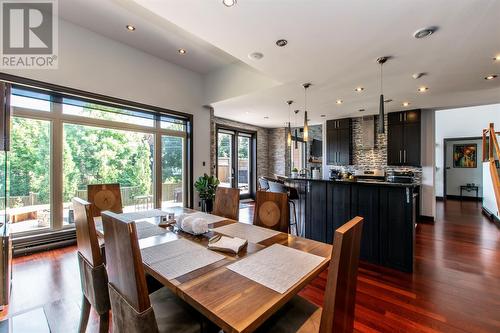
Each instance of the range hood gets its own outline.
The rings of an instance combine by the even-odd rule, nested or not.
[[[361,120],[361,124],[362,144],[362,149],[371,149],[375,148],[375,116],[371,115],[372,116],[363,116]]]

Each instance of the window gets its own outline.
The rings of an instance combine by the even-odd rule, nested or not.
[[[191,180],[191,174],[188,170],[188,152],[191,144],[190,119],[187,115],[170,115],[158,109],[150,110],[136,104],[131,108],[115,103],[112,99],[105,101],[69,96],[59,93],[50,93],[32,88],[27,89],[22,86],[13,85],[11,103],[13,109],[11,132],[11,151],[7,153],[8,167],[7,187],[2,189],[0,211],[10,213],[11,231],[18,235],[35,234],[63,228],[73,228],[74,219],[71,201],[73,197],[87,198],[87,184],[120,183],[124,212],[176,206],[191,206],[191,190],[188,184]],[[11,193],[5,195],[6,190]]]

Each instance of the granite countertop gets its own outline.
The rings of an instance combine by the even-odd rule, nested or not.
[[[301,177],[293,178],[289,177],[285,179],[288,181],[309,181],[328,182],[332,182],[348,184],[352,184],[373,185],[390,186],[403,187],[417,187],[421,185],[417,182],[409,183],[395,183],[386,181],[364,180],[358,180],[338,179],[334,180],[328,179],[317,179]]]

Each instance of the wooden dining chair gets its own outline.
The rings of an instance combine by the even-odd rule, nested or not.
[[[259,226],[287,233],[289,228],[289,214],[288,197],[286,193],[275,193],[271,192],[257,191],[256,196],[254,217],[253,224]]]
[[[362,217],[356,217],[335,231],[332,254],[328,274],[323,307],[320,308],[301,297],[296,296],[274,315],[265,322],[256,332],[262,333],[290,333],[294,332],[309,333],[348,333],[353,332],[357,277],[363,221]]]
[[[212,214],[223,217],[233,220],[238,221],[239,217],[240,190],[241,189],[232,188],[218,187],[216,191],[214,207]]]
[[[164,287],[149,295],[137,235],[135,222],[126,222],[121,220],[117,214],[105,211],[102,215],[106,248],[107,267],[109,280],[109,290],[112,311],[113,333],[125,332],[129,333],[150,332],[179,332],[183,333],[200,332],[201,328],[200,315],[173,293]]]
[[[82,300],[81,315],[79,326],[79,332],[85,332],[89,317],[91,306],[99,315],[99,332],[108,332],[109,324],[109,318],[110,302],[108,290],[108,282],[106,270],[100,248],[93,218],[90,212],[91,208],[91,204],[79,198],[72,199],[76,229],[77,243],[77,251],[81,282],[83,296]]]
[[[111,211],[115,213],[122,213],[123,211],[120,184],[115,183],[113,184],[93,184],[87,185],[87,193],[88,201],[93,205],[91,210],[94,217],[101,216],[101,211]]]

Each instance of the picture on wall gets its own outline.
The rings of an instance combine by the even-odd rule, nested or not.
[[[453,168],[477,168],[477,144],[471,144],[453,144]]]

